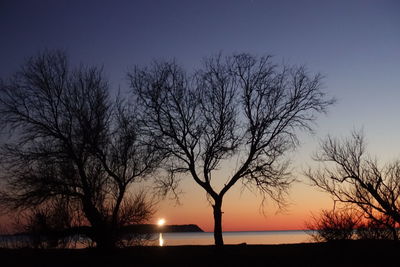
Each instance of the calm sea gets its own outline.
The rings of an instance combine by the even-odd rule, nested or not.
[[[254,231],[232,232],[223,232],[224,244],[239,244],[243,243],[252,244],[290,244],[297,243],[312,242],[310,234],[313,231],[294,230],[296,231]],[[168,246],[191,245],[213,245],[214,243],[213,232],[185,232],[183,233],[159,233],[152,236],[150,241],[148,241],[144,244],[152,246]],[[23,247],[30,239],[26,236],[4,236],[0,235],[0,248],[3,247],[13,248]],[[79,248],[86,247],[88,243],[86,238],[76,238],[81,241],[71,247]]]
[[[310,231],[297,230],[293,231],[254,231],[232,232],[223,232],[224,244],[238,244],[242,243],[253,244],[287,244],[298,243],[311,242]],[[210,245],[214,244],[213,233],[211,232],[192,232],[188,233],[168,233],[158,234],[158,239],[151,244],[152,245],[174,246],[179,245]]]

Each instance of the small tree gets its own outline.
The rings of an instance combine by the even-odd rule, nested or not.
[[[358,239],[377,240],[377,239],[390,240],[398,240],[398,230],[396,227],[396,222],[394,222],[392,218],[386,216],[382,217],[376,217],[379,219],[371,219],[366,222],[360,224],[356,231],[356,235]]]
[[[324,112],[333,100],[327,99],[321,89],[321,75],[310,76],[304,67],[280,67],[272,63],[270,56],[258,58],[244,53],[223,58],[221,55],[205,60],[203,67],[190,76],[174,62],[155,63],[149,68],[136,68],[129,74],[132,90],[138,97],[143,109],[143,121],[149,135],[155,137],[153,145],[170,156],[169,175],[163,185],[175,185],[175,174],[188,173],[199,186],[205,190],[213,208],[215,245],[223,245],[222,230],[222,204],[224,195],[240,180],[246,187],[257,189],[264,197],[269,196],[280,205],[284,203],[286,193],[293,180],[288,170],[289,162],[283,158],[285,154],[297,146],[297,129],[310,130],[316,114]],[[216,174],[217,169],[238,161],[232,174]]]
[[[16,229],[18,229],[28,236],[28,240],[30,241],[30,246],[37,248],[49,248],[66,247],[68,244],[68,231],[72,226],[73,220],[71,215],[73,212],[66,202],[61,199],[57,199],[48,203],[44,203],[38,207],[33,208],[26,210],[19,215],[17,220],[14,222],[16,224]]]
[[[352,239],[361,217],[347,210],[337,211],[331,211],[323,210],[319,216],[314,216],[311,222],[306,223],[306,226],[308,229],[313,231],[311,235],[315,241],[320,242],[333,241],[344,240],[348,240]]]
[[[125,197],[121,205],[120,211],[119,222],[118,220],[119,228],[119,234],[118,243],[117,243],[119,247],[124,247],[136,245],[141,245],[145,244],[152,239],[152,233],[137,233],[130,231],[129,226],[127,225],[137,224],[141,224],[149,221],[153,215],[155,211],[155,203],[153,200],[149,200],[145,192],[141,191],[135,195],[129,195]]]
[[[100,68],[92,67],[70,68],[65,54],[59,51],[43,53],[35,57],[30,58],[12,78],[0,82],[0,123],[2,127],[10,129],[13,134],[0,149],[2,167],[1,174],[5,185],[2,189],[0,200],[4,207],[10,210],[23,209],[40,205],[55,198],[63,198],[81,210],[91,227],[91,237],[99,247],[115,247],[121,213],[121,206],[128,191],[133,183],[146,177],[155,170],[161,157],[157,151],[148,146],[135,113],[128,109],[122,101],[112,102],[109,92],[109,86]]]
[[[382,218],[388,218],[397,225],[400,223],[400,162],[397,161],[380,168],[376,159],[371,159],[366,153],[366,147],[363,134],[359,132],[354,132],[350,138],[341,140],[329,137],[321,143],[320,152],[316,154],[315,159],[321,163],[322,167],[318,170],[314,171],[310,169],[306,173],[312,184],[333,196],[338,201],[358,208],[366,216],[368,220],[380,222],[384,226],[386,219],[382,221]]]

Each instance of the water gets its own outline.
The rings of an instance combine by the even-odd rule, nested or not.
[[[311,242],[311,238],[308,231],[297,230],[295,231],[254,231],[232,232],[223,232],[224,244],[238,244],[242,243],[253,244],[287,244]],[[154,243],[150,243],[150,245],[172,246],[183,245],[210,245],[214,244],[213,232],[186,232],[184,233],[165,233],[159,234],[158,238]]]
[[[243,243],[250,244],[287,244],[311,242],[310,231],[294,230],[296,231],[253,231],[231,232],[223,232],[224,244],[239,244]],[[153,246],[168,246],[191,245],[213,245],[214,241],[213,232],[183,232],[181,233],[163,233],[155,234],[152,236],[150,241],[144,242],[142,244]],[[29,246],[29,236],[0,236],[0,247],[17,248]],[[87,247],[90,243],[90,239],[78,238],[66,247],[77,248]]]

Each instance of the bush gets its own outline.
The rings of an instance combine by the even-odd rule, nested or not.
[[[68,229],[70,229],[72,219],[69,210],[68,205],[60,201],[53,201],[55,202],[43,204],[44,205],[26,210],[20,214],[15,222],[15,229],[25,236],[27,238],[20,238],[20,246],[39,248],[65,248],[68,244],[68,237],[66,234]]]
[[[381,217],[381,218],[370,220],[366,223],[360,224],[356,231],[356,235],[357,239],[368,240],[398,240],[398,229],[396,228],[396,224],[392,219],[385,217]]]
[[[322,242],[340,240],[348,240],[353,238],[360,217],[353,213],[346,211],[331,211],[323,210],[318,217],[313,216],[312,222],[306,223],[307,228],[312,231],[311,235],[313,239],[317,242]]]

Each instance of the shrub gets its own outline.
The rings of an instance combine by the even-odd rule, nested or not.
[[[306,223],[307,228],[313,232],[309,233],[316,242],[322,242],[340,240],[348,240],[353,238],[355,230],[358,224],[360,217],[354,213],[347,211],[331,211],[323,210],[318,217],[313,216],[312,222]]]

